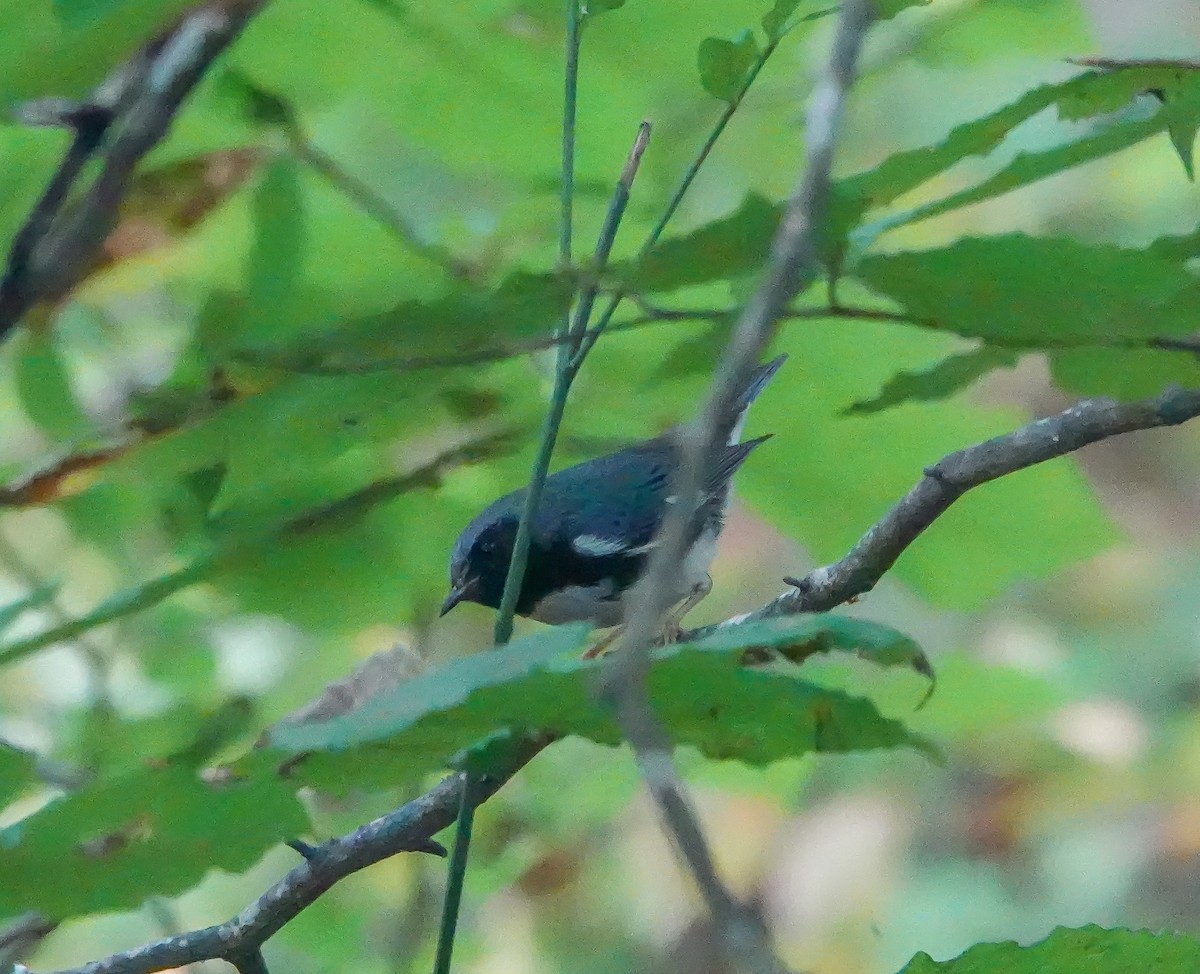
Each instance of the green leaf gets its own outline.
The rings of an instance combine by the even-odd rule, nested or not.
[[[579,0],[584,16],[588,18],[598,16],[604,13],[622,8],[628,0]]]
[[[993,237],[961,239],[942,249],[867,257],[856,267],[856,275],[873,289],[899,303],[923,325],[1004,346],[1033,348],[1185,334],[1195,329],[1194,309],[1200,294],[1200,283],[1181,266],[1142,251],[1088,244],[1065,238],[1032,238],[1019,233]]]
[[[1164,130],[1181,131],[1200,119],[1200,72],[1144,65],[1111,71],[1090,71],[1062,82],[1034,88],[1014,102],[986,116],[958,126],[939,144],[895,154],[874,169],[842,181],[836,186],[834,214],[843,234],[860,221],[864,214],[896,200],[966,158],[986,154],[997,148],[1014,128],[1048,108],[1055,106],[1062,121],[1079,121],[1115,112],[1140,94],[1153,90],[1170,90],[1173,96],[1148,117],[1120,118],[1087,131],[1083,136],[1046,150],[1022,152],[997,173],[964,190],[877,221],[855,234],[858,247],[863,248],[882,232],[1002,194],[1066,169],[1120,150]]]
[[[776,0],[771,9],[761,20],[762,27],[768,39],[774,41],[779,40],[785,34],[788,20],[800,4],[802,0]]]
[[[797,664],[816,654],[826,654],[836,651],[853,653],[878,665],[886,667],[899,666],[908,667],[927,677],[932,677],[932,668],[926,656],[914,640],[890,627],[867,620],[832,614],[757,621],[725,627],[699,643],[707,650],[745,650],[754,658],[760,650],[768,649]]]
[[[0,37],[0,104],[10,105],[23,99],[51,94],[72,97],[82,96],[88,88],[98,83],[120,61],[172,20],[173,16],[190,6],[189,0],[30,0],[4,4],[5,29]]]
[[[171,766],[163,769],[140,769],[123,776],[90,784],[0,831],[0,916],[35,910],[56,921],[91,912],[111,912],[134,909],[151,896],[179,894],[197,883],[213,868],[235,873],[247,869],[277,842],[305,831],[307,818],[292,788],[273,780],[208,784],[188,768]]]
[[[1183,934],[1154,932],[1146,930],[1105,929],[1094,924],[1077,929],[1058,928],[1044,940],[1025,948],[1014,941],[975,945],[953,960],[937,962],[924,953],[917,954],[903,969],[901,974],[991,974],[1002,971],[1007,974],[1121,974],[1154,970],[1155,974],[1191,974],[1200,967],[1200,942]]]
[[[803,0],[777,0],[772,8],[762,19],[761,25],[769,41],[776,42],[783,38],[794,25],[787,22]],[[829,6],[809,13],[799,18],[796,24],[811,22],[838,13],[838,6]]]
[[[933,0],[872,0],[877,20],[888,20],[905,10],[913,7],[929,5]]]
[[[746,29],[733,40],[710,37],[704,39],[698,49],[697,61],[701,82],[705,90],[714,97],[725,102],[732,102],[741,94],[753,65],[760,56],[758,44],[751,31]]]
[[[960,391],[995,369],[1015,366],[1019,355],[1011,350],[985,345],[977,349],[949,356],[928,368],[912,371],[902,371],[890,378],[877,396],[852,403],[845,411],[846,415],[865,414],[876,412],[910,401],[936,401],[944,399]]]
[[[733,278],[758,272],[768,255],[770,245],[783,208],[756,194],[750,194],[733,214],[710,223],[683,237],[670,239],[653,248],[640,264],[630,263],[614,268],[616,274],[629,280],[631,289],[636,292],[666,292],[693,285]]]
[[[1126,401],[1154,397],[1173,385],[1188,388],[1200,387],[1200,359],[1195,352],[1142,349],[1083,348],[1051,350],[1047,356],[1055,383],[1065,391],[1083,396],[1107,396]]]
[[[30,786],[36,782],[35,770],[36,766],[36,755],[0,740],[0,812],[20,796]]]
[[[58,443],[78,441],[92,431],[92,424],[77,404],[66,366],[62,359],[55,335],[49,331],[29,329],[19,333],[15,365],[17,388],[23,408],[32,420]]]
[[[336,792],[414,781],[447,765],[455,756],[505,729],[526,729],[578,735],[606,745],[620,743],[621,735],[609,711],[597,703],[592,692],[593,675],[604,662],[578,658],[587,638],[584,626],[563,626],[520,639],[504,647],[460,659],[367,702],[356,712],[321,723],[280,725],[269,734],[270,750],[250,755],[235,766],[241,773],[270,773],[264,762],[280,764],[293,779]],[[931,747],[895,721],[883,720],[870,702],[799,679],[797,667],[758,667],[743,664],[743,650],[764,645],[814,651],[853,647],[884,662],[914,664],[918,650],[888,629],[842,620],[787,619],[728,629],[705,641],[658,650],[647,682],[655,711],[677,743],[692,745],[710,757],[735,759],[757,765],[814,751],[844,751],[908,745],[929,751]]]

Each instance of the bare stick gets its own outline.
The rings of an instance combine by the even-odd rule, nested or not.
[[[645,685],[650,645],[682,570],[691,518],[722,432],[721,418],[727,416],[793,297],[817,279],[821,269],[819,244],[831,181],[832,162],[839,123],[854,76],[860,46],[873,17],[868,0],[849,0],[843,5],[828,70],[814,92],[807,125],[808,163],[800,184],[790,200],[775,239],[766,276],[741,315],[704,408],[683,438],[681,469],[673,492],[677,499],[660,532],[645,575],[636,588],[626,619],[626,629],[601,691],[614,706],[623,731],[633,747],[641,771],[670,836],[691,871],[711,911],[730,959],[744,970],[765,974],[783,970],[758,919],[726,889],[716,872],[710,850],[675,769],[669,741],[652,712]]]

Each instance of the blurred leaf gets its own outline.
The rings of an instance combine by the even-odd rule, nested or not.
[[[16,383],[22,406],[31,419],[56,442],[65,443],[78,441],[92,431],[92,424],[77,403],[66,367],[61,356],[55,335],[48,330],[26,329],[20,333],[19,345],[15,352]]]
[[[4,633],[17,619],[28,611],[42,607],[52,602],[59,591],[60,583],[52,581],[47,581],[42,583],[22,597],[0,607],[0,634]]]
[[[1094,43],[1087,12],[1074,0],[1044,0],[1032,5],[1023,0],[987,0],[987,2],[966,3],[944,10],[933,25],[917,37],[912,56],[920,62],[941,68],[959,66],[976,69],[987,60],[1041,57],[1056,58],[1066,51],[1089,49]]]
[[[9,105],[24,99],[52,94],[76,98],[97,83],[121,61],[129,57],[136,48],[169,24],[174,16],[191,5],[189,0],[23,0],[4,4],[5,29],[0,37],[0,104]]]
[[[758,44],[750,30],[745,30],[732,41],[714,37],[705,38],[700,44],[697,57],[700,78],[705,91],[721,101],[732,102],[742,90],[752,67],[760,55]]]
[[[880,220],[855,234],[862,248],[884,231],[990,198],[1085,162],[1120,150],[1160,132],[1194,124],[1200,117],[1200,72],[1144,65],[1108,72],[1090,71],[1063,82],[1037,87],[1002,109],[957,127],[940,144],[894,154],[874,169],[842,181],[837,185],[835,213],[844,234],[860,221],[864,214],[893,201],[969,156],[984,155],[996,148],[1016,126],[1054,105],[1063,121],[1079,121],[1118,111],[1138,95],[1154,90],[1169,90],[1172,96],[1148,117],[1118,119],[1051,149],[1020,153],[999,172],[972,187],[944,198]]]
[[[1051,350],[1047,355],[1055,384],[1065,391],[1083,396],[1109,396],[1126,401],[1154,397],[1173,385],[1189,388],[1200,387],[1200,358],[1193,352],[1150,349],[1081,348]]]
[[[1107,930],[1093,924],[1077,929],[1058,928],[1044,940],[1025,948],[1014,941],[992,944],[978,944],[953,960],[937,962],[924,953],[917,954],[903,969],[901,974],[1037,974],[1127,974],[1131,972],[1153,971],[1157,974],[1192,974],[1200,965],[1200,942],[1183,934],[1117,929]]]
[[[929,5],[933,0],[872,0],[877,19],[884,20],[891,19],[904,10],[913,7]]]
[[[590,678],[604,662],[577,657],[586,641],[586,627],[568,626],[551,629],[487,652],[463,658],[374,699],[351,714],[323,723],[278,727],[269,734],[270,750],[245,757],[237,767],[271,773],[265,762],[281,763],[290,777],[335,792],[415,780],[446,765],[454,756],[504,729],[528,729],[583,736],[600,743],[618,744],[622,737],[609,712],[594,700]],[[881,719],[871,703],[797,679],[795,667],[761,669],[741,664],[741,650],[770,639],[775,646],[814,641],[836,646],[839,639],[859,646],[882,631],[861,629],[857,640],[841,622],[823,628],[823,620],[785,620],[748,627],[749,644],[739,640],[736,626],[709,641],[668,647],[656,653],[648,684],[655,711],[677,743],[693,745],[709,756],[760,764],[813,751],[840,751],[902,746],[930,748],[897,722]],[[898,651],[894,640],[881,654]]]
[[[942,249],[865,257],[855,274],[877,292],[895,300],[924,325],[1010,347],[1052,347],[1063,342],[1087,343],[1185,334],[1195,329],[1194,306],[1200,294],[1200,283],[1181,266],[1139,250],[1087,244],[1067,238],[1041,238],[1010,234],[994,237],[961,239]]]
[[[34,754],[0,740],[0,812],[20,796],[28,787],[36,782],[35,772],[37,760]]]
[[[33,909],[57,921],[88,912],[110,912],[134,909],[152,895],[175,895],[195,885],[213,868],[235,873],[249,868],[275,843],[304,831],[308,820],[291,788],[274,780],[216,785],[204,782],[189,768],[171,767],[134,771],[119,777],[90,784],[0,831],[0,916]]]
[[[1015,366],[1019,354],[1007,349],[985,345],[974,350],[949,356],[927,369],[901,372],[889,379],[878,395],[870,399],[858,401],[847,408],[846,415],[867,414],[880,411],[908,401],[935,401],[944,399],[971,385],[978,379],[996,369]]]
[[[579,0],[585,16],[588,17],[594,17],[609,11],[620,9],[624,6],[627,0]]]
[[[683,237],[670,239],[655,246],[640,263],[617,266],[614,271],[629,276],[631,289],[636,292],[664,292],[716,280],[722,280],[758,272],[767,256],[783,208],[751,193],[733,214],[710,223]]]
[[[776,0],[771,9],[762,19],[761,23],[768,40],[778,40],[783,36],[786,30],[788,20],[803,0]]]

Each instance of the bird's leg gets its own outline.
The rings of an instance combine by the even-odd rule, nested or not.
[[[656,640],[656,645],[664,646],[677,642],[683,632],[680,623],[684,616],[710,593],[712,589],[711,575],[706,574],[703,580],[695,585],[687,597],[666,617],[663,627]],[[624,624],[613,627],[610,631],[582,654],[583,659],[592,659],[606,651],[624,632]]]
[[[624,625],[620,624],[615,626],[582,654],[582,659],[592,659],[598,656],[610,647],[615,640],[624,632]]]
[[[683,617],[712,591],[712,576],[706,573],[703,580],[694,586],[686,599],[673,611],[667,616],[657,641],[659,645],[669,645],[678,641],[683,632],[680,624]]]

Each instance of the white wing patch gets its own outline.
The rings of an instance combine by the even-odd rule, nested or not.
[[[582,534],[575,537],[570,544],[579,554],[600,557],[623,554],[629,550],[627,545],[619,540],[588,534]]]

